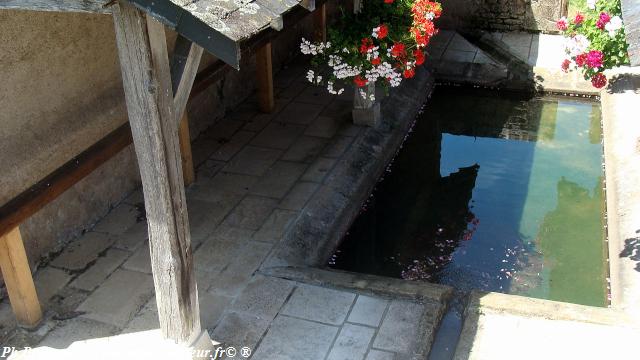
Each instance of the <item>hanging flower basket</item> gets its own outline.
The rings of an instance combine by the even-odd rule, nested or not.
[[[377,85],[387,93],[389,89],[400,85],[403,80],[414,77],[416,68],[425,62],[425,49],[431,37],[437,33],[434,21],[441,15],[442,9],[439,2],[426,0],[366,0],[357,4],[353,12],[342,9],[340,19],[328,30],[328,41],[313,43],[303,38],[300,47],[303,54],[312,56],[310,62],[312,67],[307,74],[307,79],[312,83],[325,85],[331,94],[342,94],[347,87],[354,87],[354,107],[353,112],[354,122],[375,126],[380,118],[380,108],[375,91]]]

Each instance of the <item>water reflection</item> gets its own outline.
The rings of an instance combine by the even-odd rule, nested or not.
[[[330,263],[335,268],[415,280],[426,280],[452,285],[461,290],[479,289],[519,294],[596,305],[605,304],[603,250],[599,107],[594,104],[568,100],[515,98],[496,93],[439,88],[391,167],[354,223]]]

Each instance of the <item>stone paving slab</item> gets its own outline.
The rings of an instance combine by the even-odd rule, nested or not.
[[[111,246],[114,240],[110,235],[94,232],[89,232],[82,237],[82,241],[76,241],[65,247],[62,253],[51,262],[51,265],[71,271],[77,271],[85,269],[90,263],[94,262],[101,253]]]
[[[112,248],[107,251],[104,256],[97,259],[96,263],[74,280],[69,286],[88,291],[91,291],[103,282],[107,277],[111,273],[121,265],[131,254],[130,252],[122,250],[116,248]]]
[[[151,275],[120,269],[115,272],[94,292],[78,307],[78,311],[85,312],[82,316],[84,318],[102,322],[122,328],[127,323],[143,304],[145,304],[153,294],[153,281]]]

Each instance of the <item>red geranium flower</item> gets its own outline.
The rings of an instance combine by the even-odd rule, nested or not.
[[[363,38],[361,42],[360,51],[361,54],[364,54],[368,52],[368,50],[372,49],[374,47],[373,42],[371,38]]]
[[[391,4],[395,1],[393,0],[384,0],[384,3],[387,4]]]
[[[606,76],[602,73],[596,73],[596,74],[592,76],[591,81],[593,86],[597,88],[601,88],[605,86],[607,84],[607,80]]]
[[[578,13],[575,15],[574,22],[576,25],[580,25],[584,20],[584,15],[580,14],[582,13]]]
[[[381,24],[378,29],[377,34],[378,39],[382,39],[386,37],[388,34],[388,28],[386,25],[382,24]]]
[[[571,61],[567,59],[565,59],[562,63],[561,67],[563,72],[568,72],[569,67],[571,63]]]
[[[602,30],[606,29],[605,28],[605,26],[611,19],[611,18],[609,14],[605,12],[601,12],[601,13],[598,20],[596,24],[596,27]]]
[[[416,65],[421,65],[423,64],[425,60],[425,56],[423,52],[420,50],[416,49],[413,53],[414,57],[415,57]]]
[[[604,56],[602,52],[597,50],[592,50],[587,53],[586,60],[586,64],[591,68],[599,68],[603,66],[603,62]]]
[[[415,76],[415,69],[413,68],[406,68],[403,72],[404,79],[405,78],[411,78]]]
[[[371,59],[371,64],[374,65],[379,65],[381,63],[381,59],[378,57]]]
[[[364,78],[359,75],[358,75],[354,77],[354,80],[353,80],[357,87],[364,87],[368,82],[368,80]]]
[[[391,55],[395,57],[400,57],[404,55],[405,51],[405,45],[402,43],[394,43],[394,44],[391,49]]]
[[[577,56],[575,60],[577,66],[581,67],[585,65],[587,60],[587,54],[581,54]]]
[[[559,30],[564,31],[568,29],[568,24],[569,26],[567,19],[564,17],[556,21],[556,26]]]

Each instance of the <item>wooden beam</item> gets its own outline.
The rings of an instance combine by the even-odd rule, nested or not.
[[[322,3],[313,13],[314,18],[315,40],[322,42],[326,42],[327,33],[326,26],[326,3]]]
[[[131,131],[127,122],[77,156],[19,195],[0,207],[0,237],[17,227],[23,222],[101,165],[107,161],[131,143]]]
[[[195,173],[193,161],[192,156],[192,151],[190,137],[189,123],[187,113],[185,112],[180,123],[180,125],[178,133],[180,145],[181,161],[184,181],[184,185],[187,186],[191,184],[195,181]]]
[[[195,80],[203,52],[203,48],[181,36],[178,36],[172,57],[171,66],[171,74],[172,86],[174,97],[174,105],[176,120],[175,124],[180,124],[188,102],[190,93]]]
[[[107,6],[112,0],[2,0],[0,3],[0,9],[23,10],[61,12],[73,12],[96,13],[101,13],[106,14],[111,12],[110,6]]]
[[[256,51],[256,70],[258,93],[258,97],[259,107],[262,112],[269,113],[273,112],[275,108],[272,68],[272,56],[271,43],[269,42]]]
[[[178,137],[173,110],[173,102],[164,26],[149,17],[145,23],[144,14],[125,0],[120,0],[113,13],[127,107],[142,180],[148,226],[152,269],[161,331],[164,336],[180,343],[191,343],[200,333],[199,310],[191,247]]]
[[[42,313],[33,280],[24,246],[19,228],[17,226],[8,233],[0,237],[0,266],[13,311],[20,325],[31,328],[35,327],[42,320]]]

